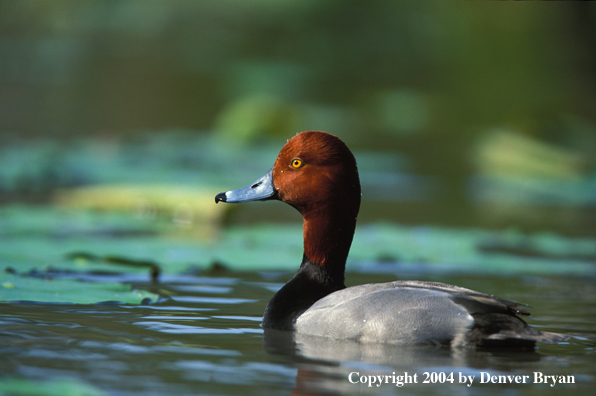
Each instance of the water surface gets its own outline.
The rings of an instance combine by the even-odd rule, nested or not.
[[[354,394],[365,393],[394,394],[396,385],[391,383],[369,388],[367,384],[353,383],[369,375],[399,376],[406,372],[417,377],[418,383],[404,384],[398,392],[409,394],[468,394],[536,394],[547,391],[551,394],[593,394],[596,378],[596,305],[594,280],[581,277],[533,276],[500,277],[491,275],[424,277],[474,288],[503,297],[530,303],[533,316],[527,321],[540,329],[565,333],[573,336],[569,342],[558,345],[541,345],[532,352],[455,350],[432,347],[401,347],[382,345],[367,345],[305,337],[294,339],[289,332],[264,332],[260,325],[263,309],[275,290],[288,278],[289,274],[229,272],[221,276],[165,275],[158,285],[139,282],[134,286],[158,293],[163,297],[155,303],[135,305],[112,303],[82,305],[78,304],[5,303],[0,306],[0,394],[51,394],[49,389],[56,389],[67,394],[143,395],[175,395],[213,394],[220,395],[305,394]],[[529,375],[527,384],[478,384],[483,371],[492,375]],[[553,386],[533,383],[534,371],[549,375],[573,376],[575,384]],[[346,282],[350,284],[395,280],[394,275],[372,275],[351,273]],[[473,390],[459,383],[459,374],[476,378]],[[454,384],[448,382],[449,373],[454,373]],[[438,383],[423,384],[424,379],[433,379]]]

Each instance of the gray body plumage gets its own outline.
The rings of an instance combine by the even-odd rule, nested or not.
[[[422,344],[439,344],[455,346],[467,345],[471,339],[481,340],[505,341],[513,339],[524,340],[530,343],[547,338],[550,333],[542,333],[530,327],[515,314],[526,312],[517,308],[518,304],[514,302],[497,298],[465,288],[434,282],[408,281],[397,281],[383,284],[369,284],[352,287],[334,292],[318,301],[296,319],[295,330],[301,334],[356,340],[362,342],[376,342],[407,345]],[[487,333],[481,329],[483,322],[496,320],[503,323],[496,331]]]

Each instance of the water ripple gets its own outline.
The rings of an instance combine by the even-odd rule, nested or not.
[[[175,334],[246,334],[244,333],[263,334],[263,329],[236,328],[224,328],[220,329],[208,328],[197,326],[184,325],[161,322],[145,321],[141,321],[132,323],[135,325],[144,327],[148,329],[164,333]]]
[[[175,302],[193,303],[216,304],[229,304],[233,305],[236,304],[253,303],[259,300],[247,299],[235,298],[213,297],[208,297],[186,296],[174,296],[170,298]]]

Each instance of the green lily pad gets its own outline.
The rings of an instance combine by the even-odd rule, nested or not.
[[[265,224],[224,227],[210,240],[198,239],[165,231],[161,222],[138,219],[124,213],[98,212],[81,209],[66,211],[44,206],[32,207],[12,205],[0,208],[0,236],[4,243],[0,245],[0,270],[10,267],[20,274],[51,269],[76,272],[94,272],[99,271],[143,275],[150,281],[151,270],[167,274],[185,272],[192,268],[208,269],[214,263],[222,263],[231,270],[260,270],[295,271],[299,265],[303,252],[302,225],[299,221],[291,224]],[[523,233],[513,229],[503,231],[466,228],[417,227],[388,223],[375,223],[358,225],[348,260],[347,271],[401,273],[409,271],[431,271],[479,273],[558,273],[572,275],[593,275],[596,255],[596,240],[592,238],[574,238],[552,233]]]
[[[147,291],[131,289],[130,285],[104,282],[100,283],[83,282],[67,279],[48,279],[24,277],[3,272],[0,276],[0,301],[31,301],[40,302],[90,304],[111,301],[133,304],[138,304],[147,298],[156,301],[158,296]]]
[[[0,396],[8,395],[47,396],[63,396],[67,395],[78,396],[101,396],[106,395],[106,393],[90,385],[74,379],[56,379],[45,381],[36,381],[21,379],[12,379],[8,379],[0,380]]]

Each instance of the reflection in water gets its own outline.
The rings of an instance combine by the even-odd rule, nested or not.
[[[521,364],[540,361],[544,357],[534,351],[479,351],[472,349],[457,349],[433,346],[401,346],[385,344],[366,344],[348,340],[336,340],[281,331],[266,329],[264,333],[264,348],[268,353],[285,356],[294,362],[299,369],[296,380],[296,390],[334,395],[336,391],[353,391],[361,386],[369,387],[370,375],[374,377],[372,387],[406,386],[410,384],[445,384],[458,383],[460,373],[467,378],[472,375],[479,383],[481,372],[490,372],[492,376],[501,371],[510,371]],[[434,375],[442,372],[446,375]],[[379,383],[381,375],[383,383]],[[454,376],[448,377],[451,372]]]

